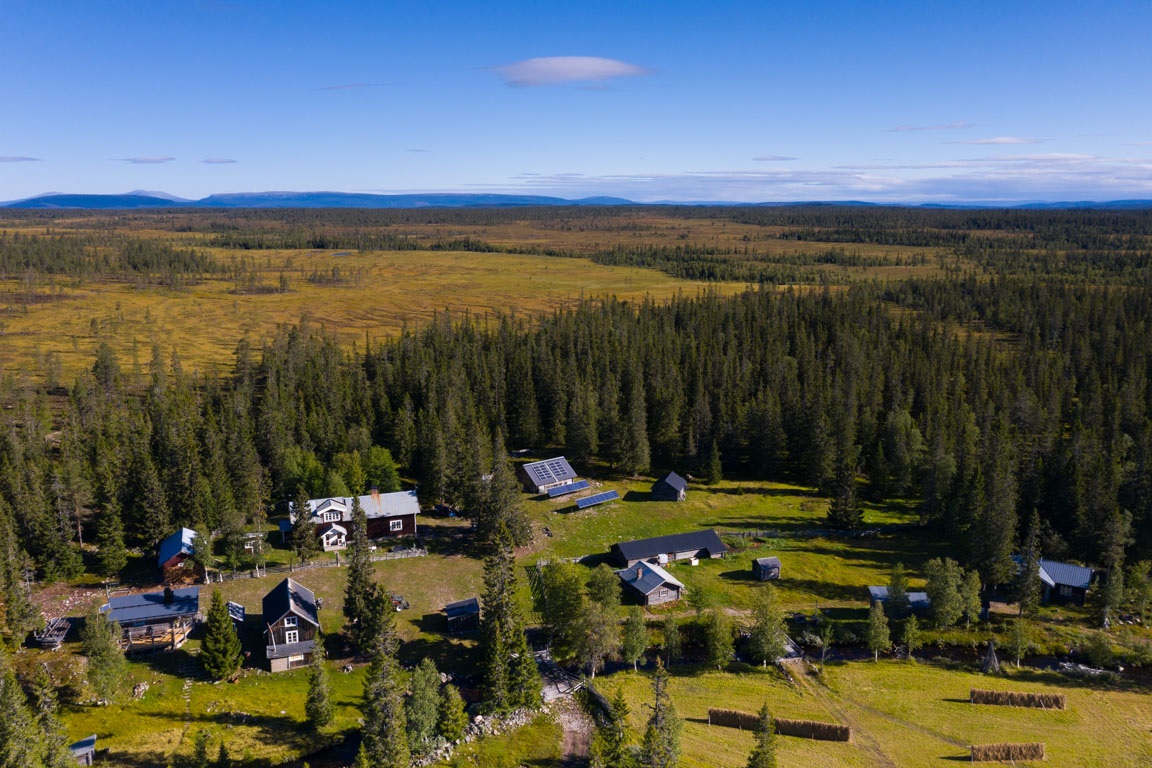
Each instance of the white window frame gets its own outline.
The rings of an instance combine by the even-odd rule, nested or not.
[[[305,659],[305,655],[301,654],[299,655],[294,655],[286,657],[287,662],[290,666],[295,663],[303,663]]]
[[[284,618],[284,628],[294,628],[298,626],[298,622],[297,617],[293,616],[288,616]]]
[[[389,521],[389,531],[392,532],[402,531],[404,526],[403,519],[394,519]]]
[[[1071,586],[1063,584],[1059,584],[1058,587],[1059,594],[1064,597],[1071,597],[1073,594],[1073,590]]]
[[[299,642],[299,631],[294,629],[292,630],[285,630],[285,644],[293,644]]]

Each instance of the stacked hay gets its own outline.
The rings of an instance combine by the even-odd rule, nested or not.
[[[999,743],[1001,744],[971,745],[971,762],[983,762],[1041,760],[1045,758],[1045,743]]]
[[[982,704],[1064,710],[1066,706],[1065,694],[1037,693],[1006,691],[996,691],[977,689],[970,689],[970,701],[974,704]]]
[[[851,729],[845,725],[815,721],[774,718],[775,731],[779,735],[830,741],[850,741]],[[709,708],[709,724],[746,730],[755,730],[759,723],[759,717],[754,714],[734,710]]]

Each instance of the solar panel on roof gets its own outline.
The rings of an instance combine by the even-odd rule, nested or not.
[[[549,498],[555,498],[582,490],[589,488],[591,484],[586,480],[580,480],[573,483],[552,488],[547,491]]]
[[[582,510],[608,501],[619,499],[619,494],[614,490],[604,492],[580,499],[576,501],[577,508]]]

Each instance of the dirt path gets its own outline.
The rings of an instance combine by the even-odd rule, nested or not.
[[[556,718],[563,730],[562,745],[562,755],[563,765],[567,768],[581,768],[587,765],[594,724],[573,697],[568,696],[556,701],[554,710]]]

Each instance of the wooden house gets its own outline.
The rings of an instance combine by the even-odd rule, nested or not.
[[[653,484],[651,490],[651,499],[659,501],[670,501],[681,502],[686,500],[687,481],[676,473],[670,471]]]
[[[315,647],[315,641],[319,627],[316,598],[313,592],[290,578],[286,578],[270,591],[263,599],[263,620],[265,624],[266,654],[271,672],[279,672],[306,666],[310,664]]]
[[[329,522],[320,526],[317,530],[317,537],[324,552],[347,549],[347,529],[339,523]]]
[[[94,763],[97,741],[97,735],[93,734],[70,745],[68,748],[74,761],[77,765],[88,766],[92,766]]]
[[[158,548],[158,567],[161,572],[166,573],[178,568],[183,568],[193,554],[193,543],[197,533],[193,529],[182,528],[162,540]]]
[[[640,561],[616,572],[628,593],[643,605],[656,605],[679,600],[685,586],[658,565]]]
[[[445,606],[444,611],[446,615],[450,634],[462,634],[479,630],[480,606],[478,598],[472,597],[463,600],[452,602]]]
[[[684,533],[614,544],[611,548],[612,557],[621,567],[627,567],[641,561],[646,561],[660,565],[679,560],[714,558],[721,558],[728,550],[714,530],[701,530]]]
[[[326,551],[343,548],[346,544],[346,540],[353,517],[354,502],[358,501],[365,514],[368,525],[367,535],[370,540],[391,537],[415,536],[417,532],[416,516],[420,513],[419,502],[415,491],[403,491],[384,493],[374,490],[370,493],[357,497],[337,497],[309,500],[307,512],[321,537]],[[298,511],[291,508],[289,521],[281,521],[280,528],[284,541],[288,541]],[[340,545],[340,535],[336,528],[343,532],[344,543]],[[328,534],[328,543],[323,541],[324,534]]]
[[[550,459],[524,464],[518,470],[526,490],[530,493],[542,494],[554,488],[573,483],[578,477],[566,458],[562,456]]]
[[[1091,568],[1041,558],[1039,562],[1039,577],[1042,583],[1041,601],[1046,604],[1057,603],[1084,605],[1087,592],[1093,580],[1094,572]]]
[[[909,591],[906,594],[909,609],[914,613],[923,614],[930,608],[931,602],[926,592],[913,592]],[[889,598],[889,590],[887,586],[868,586],[870,603],[879,603],[883,605],[887,605]]]
[[[754,559],[752,565],[752,570],[755,577],[760,580],[775,580],[780,578],[781,564],[780,558],[773,556]]]
[[[122,630],[121,646],[129,653],[136,653],[171,650],[181,646],[199,619],[199,587],[190,587],[181,589],[166,588],[162,591],[113,597],[100,609],[108,620],[117,622]]]

